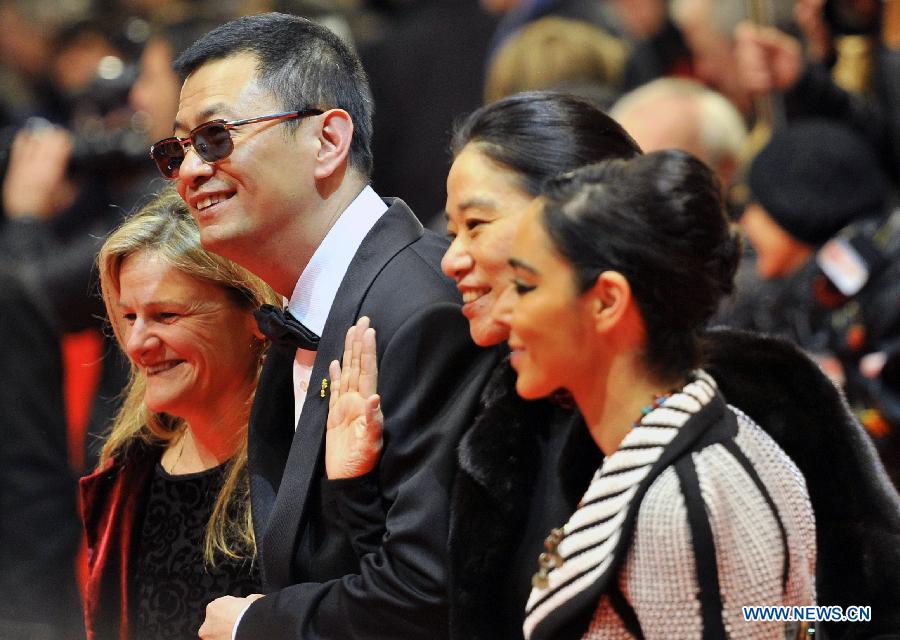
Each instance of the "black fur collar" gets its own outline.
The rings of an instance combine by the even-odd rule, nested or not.
[[[795,462],[805,476],[816,519],[817,539],[817,597],[819,605],[872,605],[871,623],[826,623],[826,640],[847,640],[877,636],[900,638],[900,498],[890,482],[869,437],[851,413],[842,395],[813,361],[791,343],[740,331],[716,330],[706,334],[702,367],[712,375],[728,402],[744,411],[772,436]]]
[[[459,471],[454,483],[451,505],[450,546],[451,637],[460,640],[496,640],[497,591],[507,580],[506,571],[517,547],[525,524],[538,470],[540,450],[537,432],[549,424],[572,430],[562,459],[576,462],[563,476],[565,498],[573,507],[582,494],[599,462],[594,446],[579,416],[548,401],[526,402],[515,393],[515,374],[507,359],[498,365],[482,394],[480,411],[472,427],[461,440],[458,450]],[[590,455],[568,455],[573,448],[585,451]]]

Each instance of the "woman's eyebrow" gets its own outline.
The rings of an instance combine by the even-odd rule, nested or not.
[[[537,275],[538,271],[533,267],[519,258],[511,257],[508,261],[509,265],[514,268],[523,270],[531,273]]]

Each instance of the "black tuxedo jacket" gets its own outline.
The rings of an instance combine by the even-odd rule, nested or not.
[[[496,360],[496,354],[473,346],[454,285],[440,272],[439,263],[447,242],[424,230],[403,202],[396,199],[362,242],[340,286],[322,334],[297,432],[293,430],[292,354],[272,349],[262,372],[249,426],[249,461],[253,518],[263,579],[269,595],[248,608],[238,627],[237,639],[323,638],[436,639],[447,637],[447,544],[450,490],[455,470],[455,447],[474,416],[480,390]],[[330,360],[341,358],[346,330],[362,315],[369,316],[376,331],[379,367],[379,388],[385,420],[383,454],[377,470],[378,490],[369,499],[381,502],[385,512],[384,534],[374,552],[358,555],[348,525],[340,515],[333,484],[325,479],[322,457],[328,402],[323,386]]]

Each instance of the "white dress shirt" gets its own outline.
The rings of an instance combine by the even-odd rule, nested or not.
[[[317,335],[321,335],[338,289],[349,266],[364,238],[385,211],[387,207],[370,186],[366,186],[339,217],[320,244],[302,273],[287,304],[288,309],[294,317]],[[314,351],[297,349],[293,370],[295,405],[295,429],[301,413],[309,383],[315,355]]]
[[[318,247],[302,272],[290,298],[287,302],[287,308],[296,319],[318,335],[322,334],[327,318],[340,285],[353,258],[366,235],[387,210],[387,206],[370,186],[366,186],[338,218]],[[309,350],[297,349],[293,369],[295,430],[302,411],[316,353]],[[232,631],[232,640],[235,640],[238,626],[249,605],[239,614]]]

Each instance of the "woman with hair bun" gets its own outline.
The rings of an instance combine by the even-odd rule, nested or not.
[[[627,160],[611,160],[561,176],[545,188],[543,197],[531,205],[517,233],[510,261],[515,270],[514,286],[501,305],[511,306],[509,343],[518,393],[527,400],[547,397],[562,389],[571,394],[597,447],[605,457],[573,516],[548,533],[544,553],[534,559],[534,575],[523,627],[527,638],[784,638],[784,629],[743,619],[743,605],[812,605],[815,601],[816,538],[813,514],[803,475],[769,435],[740,410],[727,404],[714,378],[701,368],[703,327],[723,295],[730,291],[740,246],[722,210],[717,181],[705,164],[682,152],[665,151]]]
[[[541,551],[547,528],[567,517],[573,510],[600,458],[584,428],[580,415],[565,401],[524,402],[514,391],[515,375],[509,365],[505,344],[510,328],[503,318],[495,318],[494,310],[513,275],[508,262],[510,245],[527,206],[539,196],[543,182],[559,173],[610,158],[627,158],[640,154],[640,148],[614,120],[586,100],[562,92],[538,91],[512,95],[478,109],[458,124],[451,141],[453,160],[447,182],[447,231],[451,241],[440,266],[459,288],[472,339],[479,347],[496,349],[501,358],[482,392],[478,414],[456,449],[458,468],[452,488],[449,540],[449,636],[455,640],[521,639],[523,611],[529,590],[530,559]],[[383,531],[361,531],[358,540],[377,540]],[[383,520],[378,514],[355,518],[356,523],[377,523]],[[337,447],[331,450],[337,461],[350,456]],[[355,414],[347,413],[345,423],[351,423]]]

